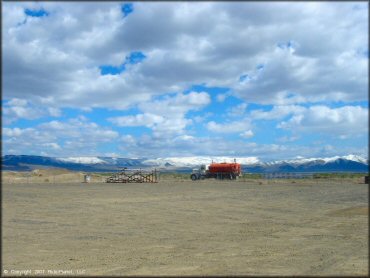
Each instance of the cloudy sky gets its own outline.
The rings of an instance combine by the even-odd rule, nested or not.
[[[276,2],[235,2],[231,3],[215,2],[188,3],[184,2],[112,2],[108,3],[90,2],[73,3],[67,2],[4,2],[2,6],[2,57],[3,64],[2,135],[3,153],[57,156],[114,156],[125,157],[218,156],[255,156],[263,160],[356,154],[368,157],[368,6],[367,2]]]

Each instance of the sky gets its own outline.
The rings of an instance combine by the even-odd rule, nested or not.
[[[2,154],[19,154],[61,157],[76,156],[105,156],[139,158],[206,156],[258,157],[262,160],[341,156],[352,154],[368,157],[368,65],[369,61],[368,2],[362,2],[148,2],[2,2]]]

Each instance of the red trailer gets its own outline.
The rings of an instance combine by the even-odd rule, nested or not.
[[[190,179],[194,180],[207,178],[226,179],[237,179],[241,174],[241,165],[238,163],[228,163],[224,162],[226,163],[214,163],[210,164],[207,170],[205,165],[203,165],[198,169],[194,169]]]

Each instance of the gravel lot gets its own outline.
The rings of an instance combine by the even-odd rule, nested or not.
[[[188,181],[162,181],[156,184],[107,184],[103,183],[17,184],[3,184],[2,189],[2,270],[3,274],[45,275],[54,273],[70,275],[267,275],[368,275],[368,185],[353,181],[321,181],[305,180],[228,182],[210,180],[194,182]]]

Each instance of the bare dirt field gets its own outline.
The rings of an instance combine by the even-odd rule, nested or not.
[[[368,275],[368,185],[353,180],[321,181],[308,180],[248,181],[220,181],[208,180],[195,182],[187,181],[161,180],[158,184],[151,184],[61,183],[6,183],[2,184],[2,274],[46,275],[54,273],[61,275],[258,275]]]

